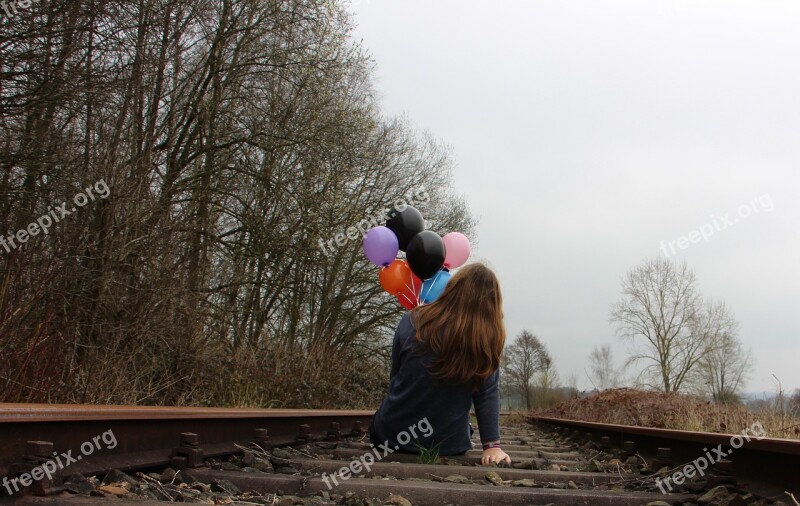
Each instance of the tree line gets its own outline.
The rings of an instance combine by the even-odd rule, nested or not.
[[[450,190],[452,159],[448,147],[403,119],[383,114],[373,88],[374,61],[352,34],[352,21],[341,0],[120,0],[79,2],[55,0],[2,20],[0,39],[0,215],[3,234],[10,237],[100,180],[108,186],[110,196],[89,203],[12,251],[0,250],[0,346],[5,357],[0,377],[0,401],[98,402],[148,404],[315,406],[368,404],[383,394],[385,343],[402,309],[380,289],[375,271],[360,252],[360,240],[350,240],[331,254],[318,247],[378,211],[425,188],[428,198],[421,206],[432,230],[471,232],[474,223],[464,200]]]
[[[626,362],[620,367],[615,366],[612,348],[609,344],[595,345],[588,358],[587,378],[595,390],[603,390],[627,383],[644,388],[673,392],[684,391],[704,395],[717,402],[738,402],[753,364],[750,352],[744,348],[739,337],[740,327],[728,306],[723,302],[705,298],[699,293],[696,274],[685,262],[680,264],[663,257],[657,257],[631,269],[622,280],[622,298],[611,307],[610,320],[616,326],[622,341],[629,345]],[[550,406],[545,394],[555,383],[549,380],[557,377],[551,356],[541,338],[524,329],[514,342],[506,347],[504,359],[504,375],[509,391],[519,396],[527,409]],[[633,376],[625,380],[624,371],[633,371]]]

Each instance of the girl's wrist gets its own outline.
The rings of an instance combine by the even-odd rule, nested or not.
[[[500,450],[501,446],[498,440],[494,442],[483,443],[483,450],[486,451],[486,450],[496,448]]]

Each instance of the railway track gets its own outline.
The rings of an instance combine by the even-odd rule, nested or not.
[[[695,475],[702,466],[705,476],[694,476],[694,482],[707,482],[712,485],[721,484],[773,501],[787,501],[788,493],[800,499],[800,441],[765,437],[766,433],[758,422],[733,434],[710,433],[639,427],[541,417],[530,417],[529,421],[557,433],[585,440],[602,441],[605,446],[618,448],[635,447],[645,455],[654,456],[654,466],[670,468],[669,476],[686,469]],[[662,488],[686,489],[690,487],[669,483]],[[795,504],[794,500],[788,498],[788,504]]]
[[[18,480],[59,459],[65,467],[16,491],[0,487],[0,501],[24,504],[91,504],[138,499],[137,504],[156,504],[165,501],[202,502],[214,504],[344,504],[348,505],[469,504],[594,504],[633,505],[694,504],[717,485],[736,491],[743,484],[731,481],[728,467],[696,491],[677,485],[668,495],[659,489],[653,473],[668,462],[662,450],[658,458],[647,457],[652,444],[642,437],[634,442],[626,431],[622,436],[604,435],[597,426],[589,437],[583,427],[548,418],[502,428],[503,446],[514,462],[512,467],[478,466],[479,450],[456,457],[427,456],[431,462],[420,464],[420,456],[397,453],[387,447],[371,447],[366,434],[372,411],[271,410],[126,407],[0,405],[0,476]]]

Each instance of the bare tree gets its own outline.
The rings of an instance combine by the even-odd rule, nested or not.
[[[750,353],[744,349],[738,337],[739,325],[724,302],[716,302],[708,301],[703,311],[699,312],[695,326],[695,332],[704,340],[710,344],[707,352],[699,363],[698,379],[702,386],[702,390],[710,394],[714,401],[726,403],[739,402],[742,389],[752,368],[752,362]]]
[[[603,390],[616,387],[619,381],[619,373],[614,366],[611,345],[605,344],[599,347],[595,346],[589,357],[590,372],[589,374],[590,380],[596,389]]]
[[[578,374],[573,372],[568,375],[566,379],[565,386],[567,390],[570,399],[577,398],[579,393],[578,386]]]
[[[383,115],[372,88],[373,61],[352,34],[353,23],[342,0],[297,2],[274,0],[110,0],[103,2],[45,2],[21,15],[3,19],[0,44],[0,224],[4,237],[22,230],[96,181],[105,181],[110,194],[71,214],[17,248],[0,249],[0,347],[6,355],[0,378],[0,401],[183,404],[270,403],[301,406],[312,396],[326,403],[325,375],[305,378],[295,368],[307,358],[309,373],[374,370],[385,379],[374,357],[387,354],[386,338],[403,310],[379,286],[376,269],[363,256],[356,224],[425,187],[430,197],[420,208],[436,233],[456,230],[469,234],[473,223],[464,200],[450,191],[452,160],[448,148],[428,134],[417,134],[410,122]],[[330,383],[326,384],[368,405],[373,401]],[[318,247],[335,239],[333,252]]]
[[[519,394],[524,401],[526,409],[531,410],[534,406],[534,384],[537,373],[549,369],[552,363],[552,359],[545,346],[538,337],[526,330],[522,330],[514,343],[506,346],[503,372],[506,377],[506,383],[511,389]]]
[[[618,325],[618,333],[632,345],[632,352],[627,363],[643,362],[644,366],[641,375],[646,385],[666,391],[677,391],[681,389],[691,373],[708,351],[710,344],[704,334],[695,332],[699,297],[697,293],[695,273],[684,263],[676,264],[662,256],[647,261],[628,272],[622,283],[623,298],[612,307],[610,320]]]
[[[560,378],[551,360],[548,360],[543,363],[542,370],[535,374],[532,389],[533,406],[539,408],[544,408],[549,407],[557,402],[557,398],[553,391],[559,386]]]
[[[795,417],[800,416],[800,389],[795,389],[793,393],[789,399],[788,405],[788,409],[791,416]]]

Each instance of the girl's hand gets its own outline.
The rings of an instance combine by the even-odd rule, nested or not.
[[[490,448],[483,451],[481,459],[481,464],[483,465],[491,463],[499,464],[500,462],[504,462],[509,465],[511,464],[511,460],[508,454],[507,454],[500,448]]]

